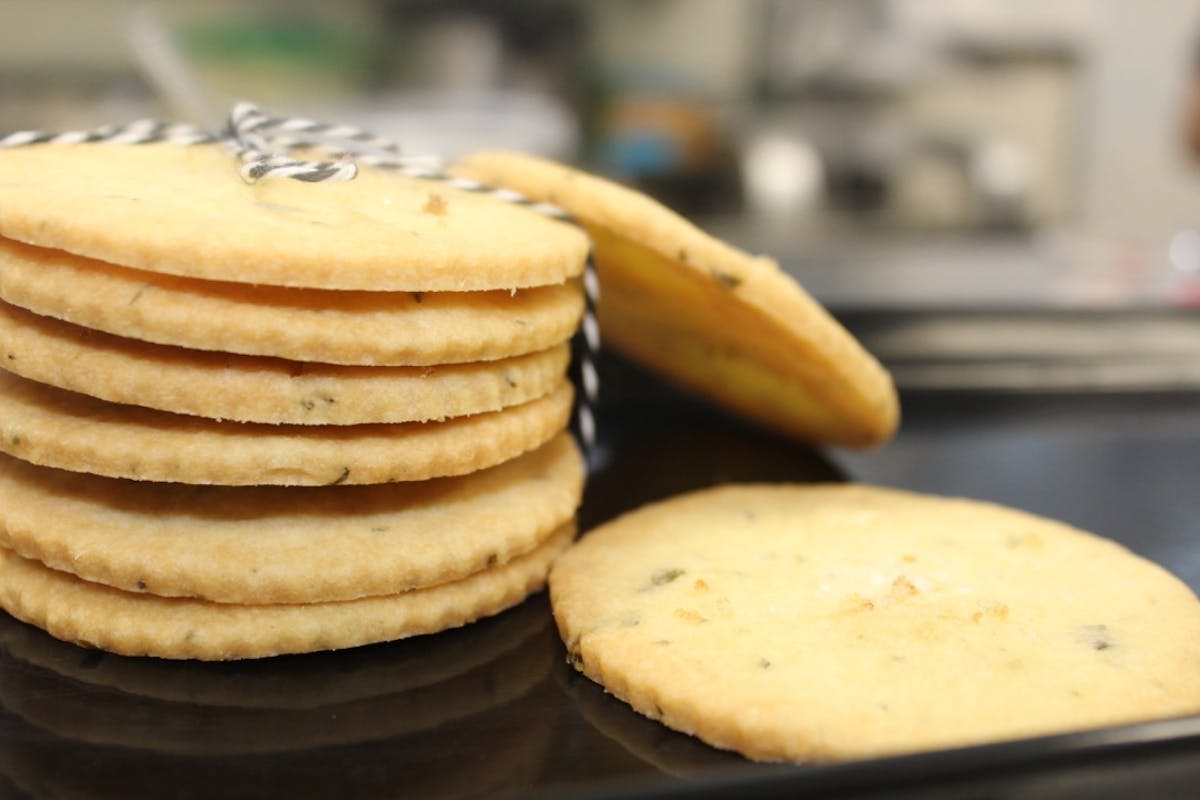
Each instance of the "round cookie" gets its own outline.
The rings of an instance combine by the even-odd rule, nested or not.
[[[39,467],[0,455],[0,543],[21,555],[87,580],[132,592],[199,598],[215,602],[254,604],[326,602],[390,594],[460,579],[525,553],[573,516],[583,490],[583,462],[570,436],[564,432],[539,449],[489,469],[462,476],[396,484],[326,487],[204,487],[124,481]]]
[[[506,153],[481,153],[468,156],[455,171],[562,207],[586,226],[592,237],[603,295],[597,310],[605,342],[652,369],[778,431],[805,439],[857,446],[875,446],[890,437],[898,422],[898,401],[889,375],[844,328],[770,259],[748,255],[713,238],[650,198],[599,178],[530,156]]]
[[[580,320],[584,302],[578,281],[520,290],[426,293],[301,289],[196,280],[135,270],[0,238],[0,299],[34,312],[123,337],[202,350],[280,357],[298,361],[353,365],[427,365],[493,360],[545,349],[569,338]]]
[[[37,626],[58,638],[124,655],[145,655],[174,659],[227,660],[347,648],[370,643],[387,641],[454,628],[513,606],[543,586],[549,565],[570,545],[575,527],[564,525],[530,553],[461,580],[411,592],[339,602],[284,605],[234,605],[130,593],[82,580],[0,548],[0,606],[16,617]]]
[[[557,284],[581,274],[588,247],[586,236],[574,227],[489,196],[461,191],[446,184],[363,167],[353,181],[315,183],[277,178],[248,185],[239,175],[240,161],[222,146],[161,144],[97,146],[85,145],[35,145],[0,151],[0,235],[42,247],[49,247],[140,269],[199,278],[281,286],[380,291],[477,291]]]
[[[425,367],[361,367],[309,364],[265,357],[243,356],[183,349],[120,338],[33,314],[0,301],[0,367],[25,378],[108,401],[218,419],[276,424],[343,425],[437,420],[497,410],[544,396],[563,380],[571,353],[565,342],[548,350],[496,361]]]
[[[437,422],[342,426],[295,426],[224,422],[108,402],[38,384],[0,370],[0,451],[38,465],[121,478],[194,484],[319,486],[413,481],[472,472],[506,461],[546,442],[566,426],[571,409],[573,389],[567,380],[543,397],[503,410]]]
[[[1047,519],[989,504],[859,486],[745,486],[701,491],[645,507],[595,529],[555,565],[549,583],[554,614],[575,666],[639,712],[705,741],[759,760],[830,761],[971,744],[1187,714],[1200,710],[1200,602],[1181,581],[1116,544]]]

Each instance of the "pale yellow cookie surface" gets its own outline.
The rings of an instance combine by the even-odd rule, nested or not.
[[[246,604],[325,602],[394,593],[455,580],[507,561],[530,550],[573,515],[581,496],[584,467],[569,435],[563,433],[539,449],[492,468],[454,478],[356,487],[204,487],[124,481],[42,468],[0,455],[0,543],[51,567],[127,591]]]
[[[768,258],[750,256],[710,236],[650,198],[597,177],[533,157],[508,153],[482,153],[469,156],[457,169],[466,175],[560,205],[584,224],[592,235],[602,290],[598,313],[605,341],[648,367],[745,415],[785,433],[806,439],[858,446],[876,445],[890,437],[898,422],[898,401],[889,376],[872,356],[790,277]]]
[[[116,337],[33,314],[0,301],[0,367],[34,381],[105,400],[209,418],[274,424],[343,425],[437,420],[498,410],[544,396],[563,380],[571,353],[565,343],[545,351],[494,361],[426,367],[361,367],[325,365],[184,349]]]
[[[234,605],[130,593],[82,580],[0,548],[0,606],[17,618],[36,625],[57,638],[121,654],[200,660],[227,660],[347,648],[450,629],[509,608],[543,587],[548,566],[571,542],[575,528],[568,524],[554,533],[536,549],[504,564],[453,582],[411,592],[332,603],[277,605]]]
[[[293,289],[190,279],[135,270],[0,238],[0,299],[40,314],[128,338],[191,348],[332,364],[363,365],[426,365],[493,360],[545,349],[570,337],[582,314],[583,300],[578,281],[517,291],[443,292],[427,293]]]
[[[366,484],[416,480],[467,473],[506,461],[543,444],[567,425],[573,392],[566,380],[546,396],[498,411],[435,422],[340,426],[297,426],[223,422],[108,402],[38,384],[0,370],[0,450],[28,462],[68,470],[129,479],[199,484],[312,486]]]
[[[0,151],[0,236],[146,270],[207,279],[284,286],[381,291],[475,291],[556,284],[581,273],[587,248],[586,237],[574,227],[488,196],[460,191],[447,184],[364,168],[353,181],[313,183],[276,178],[249,185],[239,175],[240,162],[220,146],[138,145],[134,146],[44,145]]]
[[[995,505],[858,486],[731,486],[677,497],[625,515],[592,531],[555,566],[550,581],[553,611],[576,667],[643,714],[716,745],[762,760],[822,761],[850,759],[1083,729],[1200,711],[1200,602],[1180,580],[1116,544],[1052,521]]]

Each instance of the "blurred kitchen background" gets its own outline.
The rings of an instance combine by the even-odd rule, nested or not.
[[[400,140],[407,152],[454,156],[471,148],[500,146],[541,152],[638,185],[720,236],[778,259],[889,363],[904,388],[941,390],[1170,391],[1200,389],[1200,2],[1193,0],[587,0],[295,0],[178,0],[136,4],[112,0],[8,0],[0,6],[0,129],[77,128],[150,116],[217,124],[234,99],[252,99],[272,110],[364,125]]]

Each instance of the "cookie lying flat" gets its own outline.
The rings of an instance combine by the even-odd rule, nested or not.
[[[660,204],[627,188],[534,157],[503,153],[483,153],[470,156],[457,169],[468,176],[560,205],[586,226],[593,238],[602,291],[598,312],[605,342],[677,382],[784,433],[807,439],[859,446],[875,445],[890,437],[898,421],[898,402],[889,375],[829,314],[771,260],[752,257],[710,237]]]
[[[203,660],[227,660],[346,648],[450,629],[509,608],[542,587],[550,564],[571,542],[575,527],[567,524],[530,553],[461,580],[411,592],[332,603],[284,605],[234,605],[130,593],[82,580],[0,548],[0,606],[16,617],[39,627],[58,638],[120,654]]]
[[[248,185],[239,175],[240,161],[221,146],[144,145],[135,146],[41,145],[0,151],[0,236],[140,269],[199,278],[281,286],[381,291],[476,291],[556,284],[581,274],[587,249],[586,237],[572,226],[491,197],[461,191],[442,183],[363,168],[353,181],[312,183],[293,180],[270,180]]]
[[[36,315],[0,301],[0,368],[41,383],[109,401],[216,419],[276,424],[341,425],[438,420],[498,410],[543,396],[563,381],[570,355],[568,345],[502,360],[426,367],[356,367],[309,364],[278,359],[188,350],[116,337]]]
[[[570,337],[581,317],[584,301],[577,281],[516,291],[444,292],[426,293],[292,289],[190,279],[131,269],[0,238],[0,299],[40,314],[127,338],[197,349],[333,364],[362,365],[427,365],[491,360],[543,350]]]
[[[498,464],[543,444],[565,427],[571,410],[572,388],[566,380],[545,397],[499,411],[436,422],[341,426],[295,426],[224,422],[111,403],[34,383],[0,370],[0,450],[28,462],[68,470],[129,479],[197,484],[306,486],[384,483],[463,474]]]
[[[554,566],[550,581],[553,611],[576,667],[641,713],[713,744],[762,760],[839,760],[1045,734],[1200,711],[1200,601],[1175,577],[1115,544],[1049,520],[988,504],[855,486],[745,486],[703,491],[645,507],[594,530]]]
[[[574,515],[583,489],[583,463],[569,435],[564,433],[539,449],[492,468],[462,476],[406,483],[351,487],[205,487],[125,481],[43,468],[0,455],[0,543],[51,567],[128,591],[245,604],[324,602],[395,593],[458,579],[526,553]]]

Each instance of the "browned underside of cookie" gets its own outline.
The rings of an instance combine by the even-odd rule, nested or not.
[[[456,169],[473,178],[502,185],[563,207],[586,226],[593,238],[602,291],[599,314],[606,339],[628,355],[681,384],[781,432],[804,439],[859,446],[877,445],[891,436],[898,422],[898,400],[889,375],[836,320],[770,259],[748,255],[711,236],[647,196],[603,179],[522,153],[483,153],[469,155]]]

